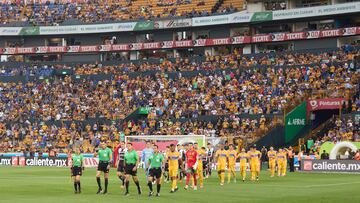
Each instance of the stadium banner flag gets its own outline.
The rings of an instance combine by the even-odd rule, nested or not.
[[[81,25],[58,26],[40,26],[39,29],[39,34],[42,35],[50,35],[71,34],[80,34],[99,33],[116,32],[133,31],[136,24],[136,22],[127,22],[125,23],[119,23],[103,24]]]
[[[154,24],[154,29],[165,29],[174,28],[187,27],[191,27],[192,25],[192,19],[190,18],[183,18],[181,19],[163,20],[159,21],[155,21]]]
[[[5,157],[1,156],[0,159],[0,166],[11,166],[12,164],[12,157]]]
[[[256,12],[252,15],[251,22],[269,21],[273,20],[273,13],[270,11],[266,11],[268,12]]]
[[[69,158],[59,158],[55,157],[51,158],[49,157],[45,158],[37,157],[26,157],[25,160],[25,166],[39,166],[56,167],[67,167],[69,162],[68,159]]]
[[[307,103],[308,102],[304,101],[294,109],[286,115],[285,120],[285,143],[287,143],[290,141],[304,128],[306,124],[306,109]]]
[[[273,20],[281,20],[288,19],[301,18],[312,17],[329,15],[344,14],[349,13],[360,12],[360,2],[352,2],[350,3],[346,3],[331,5],[320,6],[304,8],[291,9],[285,10],[281,10],[273,11]]]
[[[37,27],[23,27],[20,32],[20,35],[39,35],[40,33],[40,28],[36,26]]]
[[[155,29],[154,28],[154,22],[152,21],[139,21],[141,22],[136,22],[135,26],[134,27],[133,31],[151,30]]]
[[[352,160],[304,160],[304,164],[302,164],[302,171],[309,172],[335,172],[342,173],[340,172],[353,173],[360,173],[360,161]]]

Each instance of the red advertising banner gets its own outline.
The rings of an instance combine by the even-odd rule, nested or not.
[[[308,100],[307,110],[308,114],[308,116],[311,111],[313,111],[327,109],[340,109],[344,101],[345,102],[347,101],[343,98],[328,98],[326,99],[316,99]]]
[[[82,53],[119,51],[129,51],[165,49],[197,47],[206,46],[228,45],[231,44],[239,44],[260,43],[299,40],[316,39],[323,38],[347,36],[360,35],[360,27],[349,27],[347,28],[325,30],[311,31],[288,33],[259,34],[251,37],[249,36],[241,36],[229,38],[207,39],[176,41],[169,41],[146,43],[132,43],[128,44],[106,45],[78,46],[69,46],[49,47],[45,46],[33,47],[21,47],[15,48],[11,47],[5,48],[0,48],[0,54],[12,55],[17,54],[34,54],[39,53],[43,54],[50,53]]]

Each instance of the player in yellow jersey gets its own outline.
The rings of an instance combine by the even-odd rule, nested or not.
[[[286,160],[287,156],[286,158],[286,152],[282,150],[284,149],[279,149],[279,151],[277,155],[277,159],[278,171],[278,176],[283,177],[281,176],[285,176],[286,172]]]
[[[275,173],[276,165],[276,159],[277,153],[272,146],[271,148],[270,146],[270,149],[267,154],[268,156],[269,161],[270,177],[274,177]]]
[[[259,180],[260,168],[260,162],[261,154],[255,147],[257,146],[252,146],[250,150],[248,154],[249,154],[251,175],[251,179],[253,182],[256,178],[257,182]]]
[[[178,190],[177,183],[177,178],[179,166],[179,162],[180,163],[181,169],[184,170],[182,162],[182,160],[180,152],[176,151],[174,143],[170,145],[170,150],[166,155],[166,162],[168,162],[169,170],[169,175],[171,179],[172,182],[171,191],[169,192],[173,193],[177,191]]]
[[[196,173],[197,173],[200,186],[200,188],[203,188],[204,177],[203,172],[203,157],[207,156],[206,151],[201,148],[198,147],[198,143],[194,143],[194,148],[197,152],[198,156],[198,163]]]
[[[247,154],[245,148],[242,148],[241,153],[238,154],[238,158],[240,159],[240,174],[242,178],[243,183],[244,182],[246,177],[247,163],[248,158],[249,160],[248,152]]]
[[[228,162],[228,182],[229,184],[232,176],[234,178],[234,182],[236,183],[236,179],[235,166],[237,157],[237,153],[233,145],[229,145],[229,149],[227,154]]]
[[[219,145],[220,148],[216,151],[215,156],[215,160],[217,163],[217,167],[218,175],[220,179],[220,185],[224,185],[225,177],[225,173],[227,161],[227,152],[222,144]]]

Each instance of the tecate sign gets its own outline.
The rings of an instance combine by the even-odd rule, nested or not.
[[[360,161],[352,160],[304,160],[304,164],[302,164],[302,170],[306,172],[347,172],[360,173]]]

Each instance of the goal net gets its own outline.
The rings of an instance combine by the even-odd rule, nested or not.
[[[145,135],[141,136],[125,136],[125,143],[129,142],[133,144],[134,149],[137,151],[141,151],[145,148],[147,140],[159,146],[159,151],[163,151],[167,148],[165,147],[171,145],[169,144],[181,145],[185,143],[198,143],[199,147],[206,146],[206,136],[204,135]]]

